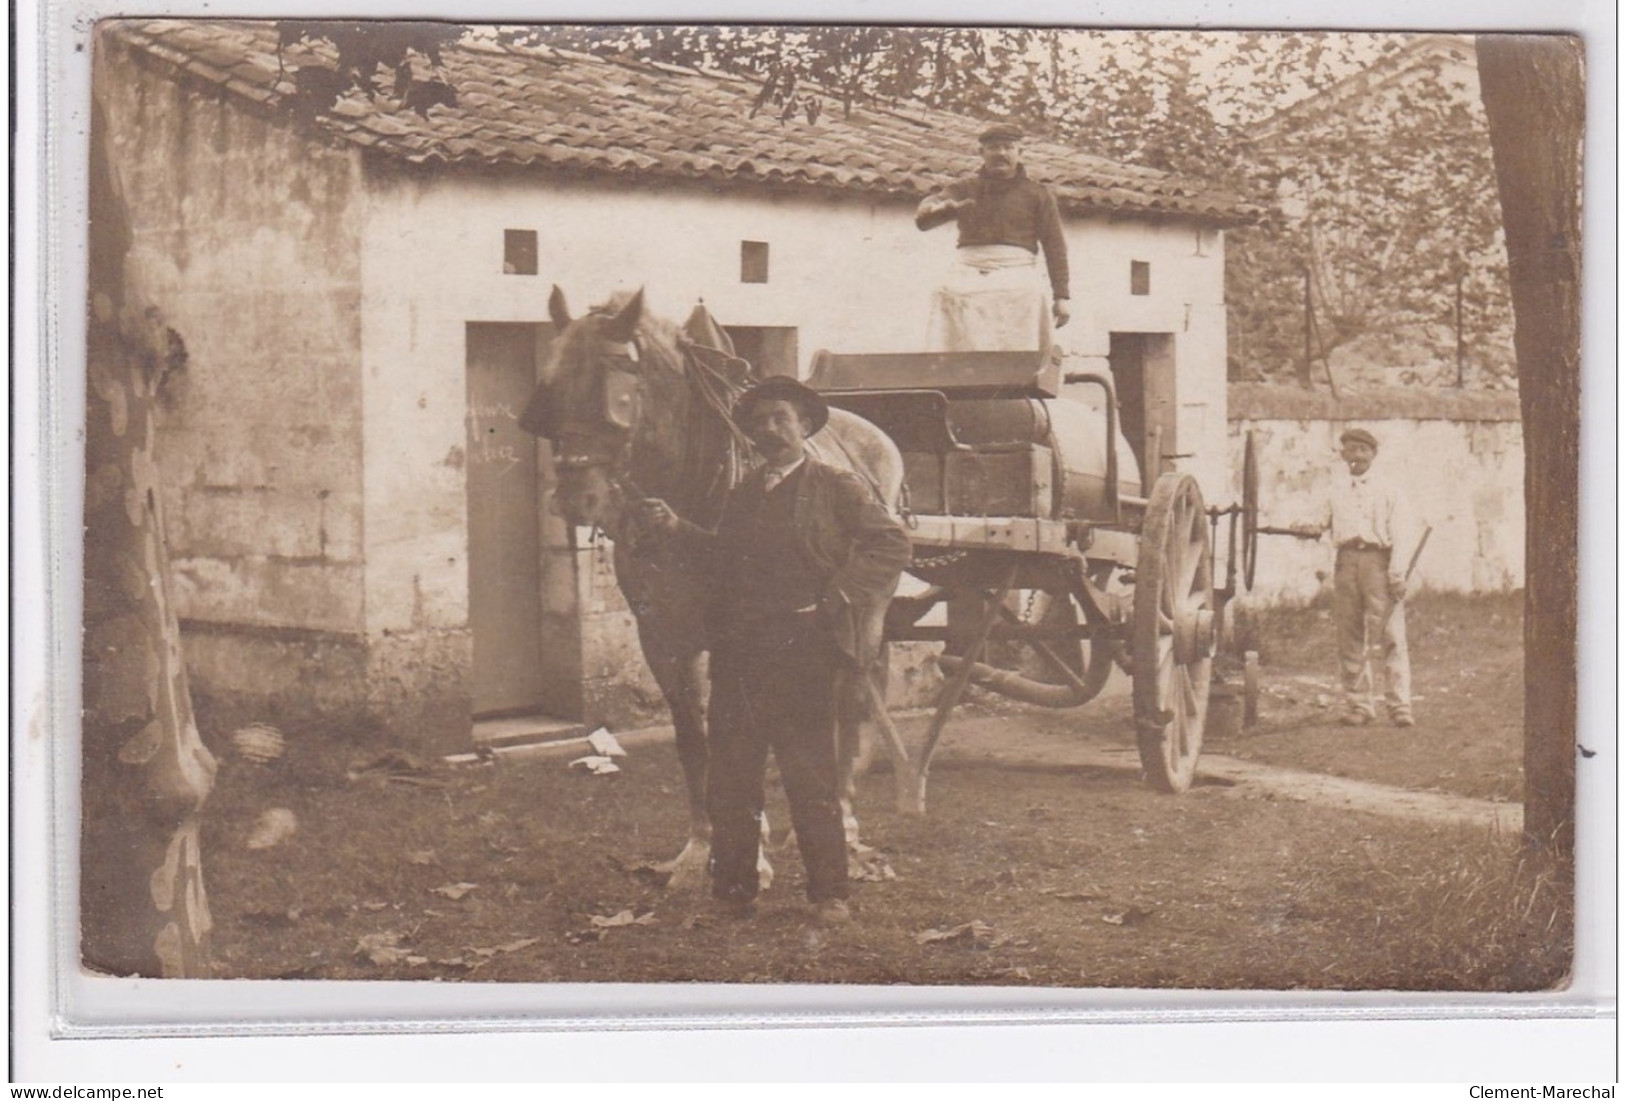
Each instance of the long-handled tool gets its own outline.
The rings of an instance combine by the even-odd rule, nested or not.
[[[1430,525],[1425,527],[1411,558],[1404,576],[1404,586],[1408,595],[1410,582],[1423,551],[1431,535],[1432,529]],[[1365,664],[1363,675],[1366,681],[1366,689],[1368,693],[1374,691],[1374,668],[1371,655],[1372,642],[1368,631],[1364,646]],[[1403,597],[1392,602],[1388,613],[1383,622],[1382,637],[1386,636],[1396,614],[1405,601]],[[1381,637],[1376,644],[1381,646]]]

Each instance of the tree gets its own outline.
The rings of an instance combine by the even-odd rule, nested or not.
[[[1574,834],[1578,547],[1580,287],[1580,150],[1585,115],[1580,42],[1571,37],[1491,35],[1476,40],[1482,95],[1487,112],[1510,263],[1525,453],[1525,496],[1529,519],[1526,546],[1525,630],[1525,836],[1527,844],[1571,852]]]
[[[211,921],[203,880],[198,816],[212,787],[215,763],[196,730],[174,606],[157,483],[155,420],[166,376],[185,365],[185,346],[156,310],[126,293],[124,273],[131,238],[122,195],[106,154],[107,128],[99,104],[93,104],[90,175],[90,254],[88,295],[84,630],[81,810],[81,957],[86,966],[113,974],[161,977],[206,977],[209,973],[208,935]]]
[[[1385,77],[1316,111],[1289,112],[1257,138],[1251,158],[1259,180],[1280,198],[1262,233],[1236,233],[1232,271],[1238,335],[1250,338],[1250,350],[1266,369],[1280,371],[1300,360],[1302,285],[1307,272],[1314,292],[1319,355],[1358,342],[1365,357],[1391,364],[1420,360],[1440,365],[1439,376],[1455,380],[1456,302],[1460,293],[1464,343],[1480,376],[1510,372],[1510,303],[1486,123],[1466,88],[1453,87],[1442,53],[1407,53],[1385,68]]]

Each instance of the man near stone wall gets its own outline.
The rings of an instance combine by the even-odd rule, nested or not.
[[[1317,533],[1330,532],[1335,551],[1333,610],[1340,673],[1346,704],[1341,723],[1357,727],[1375,720],[1376,667],[1370,651],[1378,650],[1385,683],[1384,699],[1389,719],[1398,727],[1414,726],[1404,610],[1409,565],[1416,543],[1414,522],[1404,494],[1389,471],[1374,463],[1379,449],[1376,437],[1364,428],[1350,427],[1340,435],[1342,461],[1347,465],[1347,476],[1336,477]]]
[[[665,533],[710,567],[712,582],[706,622],[711,644],[710,761],[707,804],[712,825],[711,890],[724,912],[746,918],[755,907],[766,757],[771,750],[777,762],[807,876],[807,893],[819,921],[837,923],[848,920],[848,877],[836,740],[836,694],[842,662],[866,670],[879,653],[880,639],[865,625],[880,622],[874,612],[890,599],[911,556],[908,536],[871,489],[855,475],[820,462],[805,452],[806,439],[826,423],[829,409],[821,395],[787,376],[773,376],[742,393],[733,413],[765,463],[731,492],[714,534],[678,517],[663,500],[644,500],[640,516],[645,527]]]
[[[1048,188],[1028,178],[1020,156],[1021,131],[1003,123],[986,130],[979,139],[983,165],[976,177],[960,180],[929,193],[917,207],[916,225],[922,232],[954,220],[958,227],[957,259],[943,285],[935,292],[927,340],[928,351],[1042,350],[1049,342],[1052,327],[1063,327],[1070,318],[1067,249],[1054,196]],[[1054,303],[1048,303],[1036,270],[1036,257],[1042,247]]]

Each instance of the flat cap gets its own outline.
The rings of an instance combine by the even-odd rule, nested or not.
[[[779,400],[790,402],[797,407],[812,433],[816,433],[828,422],[829,405],[821,394],[791,377],[774,375],[748,388],[735,399],[733,406],[734,417],[741,420],[748,415],[749,408],[757,402]]]
[[[1352,427],[1343,431],[1339,438],[1341,443],[1357,442],[1365,444],[1374,450],[1378,449],[1379,445],[1375,436],[1370,432],[1362,428]]]
[[[1000,123],[990,126],[981,133],[979,140],[982,144],[997,141],[1021,141],[1024,136],[1020,128],[1008,123]]]

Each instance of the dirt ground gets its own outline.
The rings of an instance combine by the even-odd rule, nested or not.
[[[1354,730],[1336,725],[1340,704],[1329,609],[1315,608],[1270,614],[1261,626],[1260,651],[1265,674],[1260,726],[1237,736],[1217,731],[1208,748],[1247,760],[1372,781],[1415,790],[1438,790],[1487,800],[1518,801],[1522,796],[1523,695],[1522,594],[1466,598],[1425,594],[1408,602],[1407,622],[1417,726],[1405,730],[1382,724]]]
[[[873,878],[855,885],[855,922],[831,929],[809,923],[795,851],[773,852],[779,875],[753,922],[712,917],[699,894],[663,890],[639,864],[675,854],[685,833],[680,773],[670,744],[638,740],[616,775],[588,776],[556,754],[452,768],[391,755],[387,746],[288,733],[288,754],[268,766],[225,757],[205,836],[217,969],[222,976],[510,981],[682,981],[1271,989],[1530,990],[1558,984],[1568,967],[1572,910],[1563,870],[1524,864],[1513,835],[1474,823],[1307,799],[1268,783],[1209,776],[1181,797],[1154,794],[1135,772],[1125,699],[1073,713],[1036,712],[983,700],[952,727],[932,777],[926,817],[896,814],[886,768],[862,779],[858,802]],[[1319,697],[1328,691],[1329,625],[1313,611],[1266,625],[1267,713],[1258,729],[1215,736],[1211,752],[1276,776],[1303,770],[1487,800],[1517,798],[1521,708],[1516,601],[1420,601],[1414,619],[1419,725],[1412,730],[1339,728]],[[271,849],[244,844],[268,809],[291,811],[299,829]],[[787,820],[776,794],[769,814]]]

